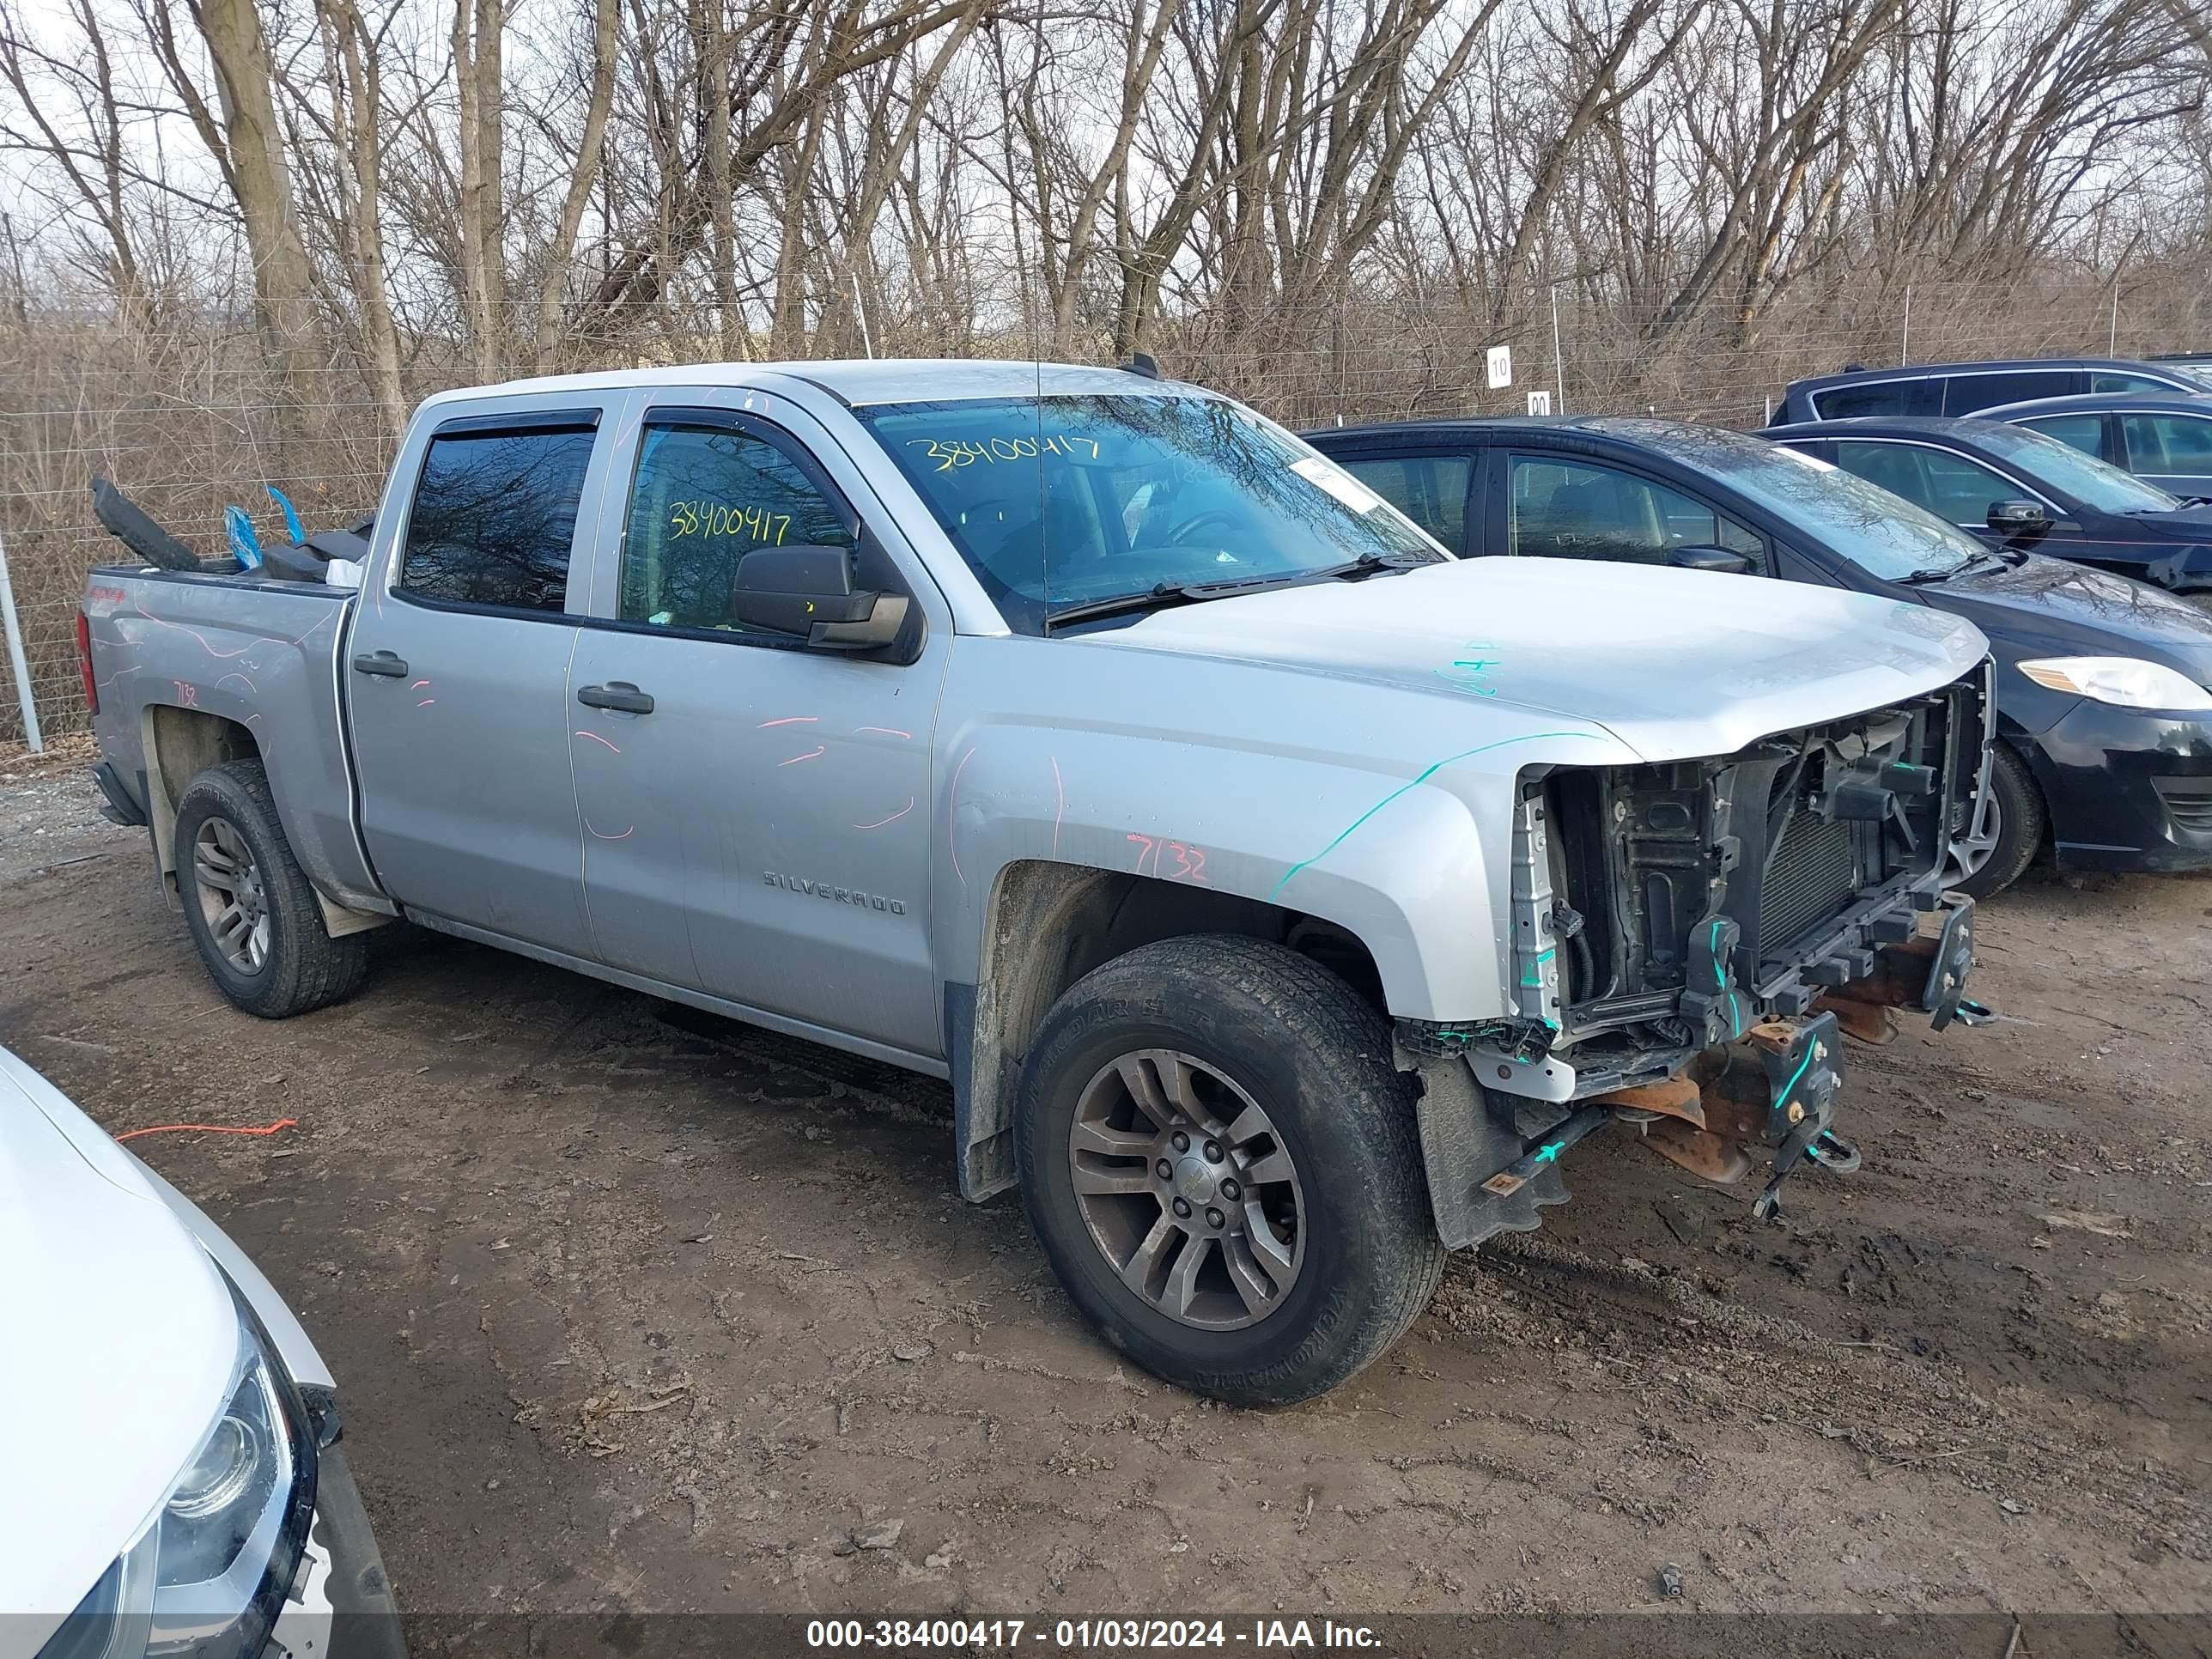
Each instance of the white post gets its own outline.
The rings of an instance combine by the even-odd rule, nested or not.
[[[2117,357],[2117,323],[2119,298],[2118,284],[2119,277],[2117,270],[2112,283],[2110,329],[2108,342],[2108,356]]]
[[[6,641],[12,660],[16,692],[29,750],[35,755],[44,750],[27,657],[10,582],[4,538],[0,538],[0,624],[3,624]]]
[[[1550,285],[1549,294],[1555,358],[1555,384],[1557,393],[1557,407],[1553,413],[1565,415],[1564,364],[1557,301],[1557,281]]]
[[[1911,289],[1908,284],[1904,292],[1903,319],[1900,344],[1900,367],[1909,365],[1909,339]]]

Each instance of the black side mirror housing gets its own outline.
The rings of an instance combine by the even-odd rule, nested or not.
[[[1991,502],[1987,511],[1986,524],[1990,531],[2007,536],[2041,532],[2050,528],[2051,521],[2048,511],[2041,502],[2027,500],[2003,500]]]
[[[1747,574],[1752,568],[1749,557],[1744,553],[1711,545],[1685,545],[1670,549],[1666,562],[1670,567],[1725,574]]]
[[[752,550],[741,557],[732,586],[732,614],[742,626],[799,636],[817,648],[850,651],[874,650],[894,643],[904,622],[908,605],[906,596],[854,588],[852,550],[836,546],[802,545]]]

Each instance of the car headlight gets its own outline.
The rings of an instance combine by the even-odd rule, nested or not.
[[[301,1563],[314,1508],[315,1441],[296,1390],[250,1310],[238,1301],[238,1351],[215,1422],[172,1486],[160,1510],[40,1651],[39,1659],[252,1659],[261,1652]]]
[[[2119,707],[2178,711],[2212,709],[2212,692],[2172,668],[2144,659],[2121,657],[2090,656],[2022,660],[2019,671],[2036,684]]]

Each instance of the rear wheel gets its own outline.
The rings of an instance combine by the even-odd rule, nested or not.
[[[285,1018],[340,1000],[358,988],[367,972],[367,935],[329,936],[314,893],[289,849],[260,762],[242,759],[210,769],[194,778],[179,804],[175,823],[174,851],[188,927],[204,965],[226,997],[246,1012],[268,1018]]]
[[[2001,742],[1993,749],[1990,793],[1978,823],[1968,834],[1953,843],[1948,884],[1977,899],[1986,898],[2008,887],[2025,872],[2040,849],[2048,815],[2027,766],[2010,747]]]
[[[1109,1341],[1166,1380],[1237,1403],[1270,1406],[1310,1398],[1342,1382],[1386,1350],[1426,1305],[1444,1255],[1431,1223],[1410,1090],[1392,1062],[1388,1025],[1342,981],[1284,947],[1239,937],[1163,940],[1115,960],[1074,985],[1048,1014],[1024,1066],[1016,1124],[1018,1159],[1027,1212],[1055,1271],[1084,1315]]]

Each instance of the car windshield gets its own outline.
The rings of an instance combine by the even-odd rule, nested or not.
[[[2028,477],[2096,510],[2117,514],[2170,511],[2181,506],[2179,499],[2136,477],[2045,434],[2008,423],[1992,422],[1981,423],[1990,429],[1975,433],[1975,441],[1998,458],[2010,463]]]
[[[1721,482],[1833,552],[1849,558],[1873,576],[1887,580],[1958,568],[1984,550],[1974,538],[1898,495],[1791,448],[1736,432],[1656,421],[1621,420],[1595,422],[1599,428],[1637,440]]]
[[[1212,397],[1168,393],[1047,396],[876,405],[854,411],[901,469],[1014,629],[1037,634],[1050,614],[1073,605],[1179,587],[1285,580],[1358,562],[1425,562],[1451,556],[1382,498],[1280,428],[1234,403]]]

